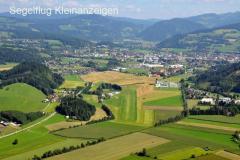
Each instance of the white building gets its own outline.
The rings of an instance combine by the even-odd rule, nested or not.
[[[209,104],[214,105],[215,103],[213,99],[214,98],[203,98],[200,102],[203,104]]]
[[[155,87],[160,88],[179,88],[179,84],[177,83],[172,82],[160,81],[156,81]]]

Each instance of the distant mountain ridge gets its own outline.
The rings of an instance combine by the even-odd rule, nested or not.
[[[219,52],[230,53],[240,53],[240,23],[236,23],[238,24],[233,24],[221,27],[210,29],[203,30],[190,33],[181,35],[177,35],[168,39],[165,40],[156,45],[158,49],[159,48],[175,48],[186,49],[194,51],[211,52],[215,52],[215,53]]]
[[[181,18],[168,20],[164,20],[154,24],[143,31],[139,34],[140,37],[145,40],[155,41],[159,41],[160,42],[167,39],[172,37],[178,35],[189,33],[196,31],[200,31],[205,29],[209,29],[213,28],[220,27],[237,23],[240,23],[240,12],[232,12],[234,13],[217,14],[211,13],[213,14],[204,14],[202,15],[185,18]]]
[[[169,38],[175,35],[187,33],[199,30],[205,29],[207,28],[198,23],[193,22],[189,20],[177,18],[178,19],[176,19],[161,21],[147,28],[147,29],[142,32],[141,32],[139,36],[146,40],[153,41],[161,41],[165,39]]]

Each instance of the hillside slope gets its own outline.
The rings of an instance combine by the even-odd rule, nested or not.
[[[189,49],[195,51],[199,51],[220,52],[226,52],[233,53],[231,52],[239,53],[240,51],[240,23],[236,24],[235,24],[218,28],[205,30],[203,31],[199,31],[187,34],[181,35],[176,36],[168,39],[161,42],[156,46],[159,48],[174,48]]]
[[[48,68],[44,65],[40,63],[34,62],[24,62],[8,71],[6,71],[0,72],[0,87],[3,87],[7,85],[19,82],[22,83],[26,83],[40,90],[45,94],[49,94],[53,93],[53,89],[57,88],[58,86],[62,84],[63,80],[63,78],[59,75],[51,72],[49,68]]]
[[[169,20],[161,21],[149,27],[145,30],[142,32],[141,32],[139,36],[146,40],[155,41],[161,41],[165,39],[169,38],[175,35],[193,32],[194,31],[205,29],[206,28],[202,25],[188,20],[177,18],[179,19],[175,19]]]
[[[41,102],[45,99],[45,95],[42,92],[35,88],[29,85],[22,83],[14,83],[16,84],[9,85],[0,90],[0,103],[1,101],[0,107],[0,111],[4,111],[13,110],[25,112],[34,112],[42,110],[42,109],[47,105]]]
[[[206,71],[203,73],[198,74],[196,77],[191,77],[190,79],[197,84],[196,85],[196,86],[202,89],[208,90],[212,92],[222,93],[229,92],[235,92],[240,93],[240,63],[237,63],[233,64],[221,65],[213,67],[207,71]]]

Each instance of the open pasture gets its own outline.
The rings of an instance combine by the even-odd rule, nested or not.
[[[9,63],[1,65],[0,66],[0,71],[4,71],[12,69],[13,67],[17,65],[17,63]]]
[[[166,125],[159,127],[150,129],[143,131],[145,132],[153,135],[162,137],[171,140],[173,144],[170,148],[178,147],[180,146],[181,148],[185,146],[186,147],[192,146],[204,148],[204,147],[208,147],[212,150],[226,149],[232,152],[240,154],[239,153],[238,144],[234,143],[231,139],[232,135],[232,132],[227,132],[220,130],[197,127],[194,127],[175,124],[168,124],[170,125]],[[166,150],[168,147],[163,148],[159,148],[153,149],[153,154],[157,155],[161,153],[166,153]]]
[[[42,102],[46,97],[41,91],[29,85],[22,83],[14,83],[16,84],[9,85],[0,90],[0,111],[9,110],[15,110],[25,112],[30,112],[39,111],[43,109],[48,104]]]
[[[62,129],[65,129],[76,126],[84,125],[88,122],[90,121],[104,119],[102,118],[107,117],[106,113],[100,108],[96,108],[96,110],[95,114],[91,117],[89,121],[62,121],[57,123],[51,124],[47,126],[46,126],[49,131],[54,131]]]
[[[63,119],[65,118],[57,114],[52,117],[46,121],[22,132],[20,132],[11,136],[3,138],[0,141],[0,159],[2,159],[14,156],[20,154],[24,155],[26,153],[43,148],[45,147],[45,151],[47,150],[48,146],[54,145],[54,144],[62,142],[66,140],[66,138],[61,137],[49,134],[47,128],[46,130],[45,126],[65,120]],[[32,122],[22,127],[24,128],[37,122],[42,120],[43,119],[47,117],[43,117],[36,121],[36,122]],[[16,145],[12,145],[12,142],[16,139],[18,139],[18,144]],[[23,156],[25,157],[20,159],[27,159],[32,157],[27,157]],[[17,157],[16,160],[20,160]]]
[[[94,139],[103,137],[106,138],[111,138],[116,137],[134,132],[144,129],[144,127],[139,126],[129,125],[111,122],[103,122],[101,123],[97,123],[88,125],[80,126],[79,127],[66,129],[54,132],[55,135],[63,136],[64,137],[77,138],[81,138]]]
[[[199,115],[195,116],[189,116],[189,118],[194,119],[208,121],[216,122],[220,122],[228,124],[240,124],[240,115],[234,116],[235,117],[230,117],[219,115]]]
[[[181,95],[177,95],[179,96],[176,96],[165,98],[154,100],[145,102],[144,105],[145,106],[159,106],[174,107],[182,107],[183,104]]]
[[[104,72],[99,72],[91,73],[87,75],[82,76],[82,79],[85,81],[93,82],[95,83],[100,82],[115,83],[121,85],[139,84],[154,84],[155,82],[155,78],[151,78],[144,76],[137,76],[130,74],[123,73],[111,71],[108,71]]]
[[[206,151],[202,148],[196,147],[190,147],[186,148],[180,149],[174,151],[165,153],[166,154],[161,154],[158,156],[156,156],[160,159],[165,160],[182,160],[191,158],[192,155],[195,155],[196,157],[200,157],[199,156],[211,153],[210,151]]]
[[[80,160],[78,159],[85,160],[111,160],[120,159],[131,154],[136,152],[142,150],[142,148],[149,148],[169,142],[169,140],[154,136],[142,133],[135,133],[128,135],[109,140],[105,142],[92,146],[87,147],[83,149],[78,150],[61,155],[50,158],[48,159],[51,160]]]
[[[179,124],[193,126],[197,126],[206,128],[210,128],[223,130],[230,131],[235,131],[240,129],[240,124],[234,124],[222,122],[212,121],[202,120],[196,119],[188,118],[183,120],[177,123]]]

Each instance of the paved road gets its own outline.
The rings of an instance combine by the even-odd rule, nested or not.
[[[16,134],[24,131],[32,128],[46,121],[52,117],[57,113],[55,112],[53,113],[47,117],[40,121],[32,125],[22,129],[9,134],[2,136],[0,136],[0,139],[8,137]]]

